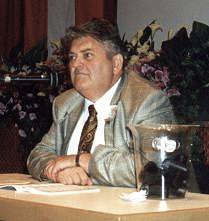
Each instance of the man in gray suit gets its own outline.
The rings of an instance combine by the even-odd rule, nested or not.
[[[47,179],[66,184],[90,185],[94,184],[120,186],[136,186],[133,152],[133,148],[131,140],[130,132],[127,128],[127,124],[171,123],[174,119],[172,109],[168,99],[162,92],[147,81],[141,78],[136,73],[126,73],[123,69],[124,58],[121,46],[121,40],[117,28],[104,19],[94,19],[91,21],[78,27],[70,27],[63,41],[64,48],[68,55],[69,61],[68,66],[74,88],[63,93],[59,96],[55,98],[53,105],[53,123],[49,131],[43,138],[41,142],[33,149],[28,158],[28,169],[32,176],[40,180]],[[79,151],[79,142],[84,125],[88,117],[88,106],[93,104],[97,114],[97,125],[91,149],[90,151]]]

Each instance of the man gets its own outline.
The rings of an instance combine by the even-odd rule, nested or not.
[[[107,21],[102,19],[93,19],[93,20],[79,27],[71,27],[68,31],[63,42],[64,47],[67,51],[69,60],[68,66],[74,88],[65,92],[56,98],[53,105],[53,123],[48,133],[44,136],[42,140],[32,151],[28,159],[28,169],[32,176],[40,180],[47,179],[57,182],[68,184],[88,185],[95,184],[121,186],[135,186],[135,175],[133,155],[133,148],[131,144],[130,132],[127,128],[127,124],[143,124],[164,122],[171,123],[173,119],[173,113],[169,102],[162,92],[143,79],[132,73],[124,73],[123,68],[123,51],[121,46],[121,42],[117,28],[112,25]],[[93,107],[97,121],[93,140],[91,144],[91,149],[83,150],[80,143],[82,139],[85,125],[89,116],[88,109],[89,106]]]

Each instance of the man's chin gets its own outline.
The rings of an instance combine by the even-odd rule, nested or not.
[[[88,99],[93,101],[95,99],[93,99],[95,96],[95,92],[92,86],[85,84],[80,85],[82,84],[78,85],[74,86],[74,87],[78,93],[82,95],[84,97]]]
[[[88,83],[86,82],[76,82],[78,83],[74,84],[74,88],[80,93],[82,94],[86,91],[89,90],[90,87]]]

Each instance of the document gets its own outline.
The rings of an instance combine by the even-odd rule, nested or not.
[[[32,194],[49,195],[58,195],[77,194],[84,193],[99,192],[100,190],[98,187],[94,186],[90,186],[70,185],[66,185],[58,183],[46,183],[42,184],[36,184],[16,185],[9,185],[1,186],[0,189],[14,190],[18,193],[28,193]]]

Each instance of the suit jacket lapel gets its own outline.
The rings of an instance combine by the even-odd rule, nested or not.
[[[114,143],[114,124],[117,113],[117,109],[118,105],[120,102],[121,92],[124,86],[125,80],[127,78],[126,74],[124,74],[121,76],[121,80],[119,84],[111,101],[110,105],[116,105],[116,111],[113,117],[109,118],[109,120],[106,120],[105,125],[104,131],[105,137],[105,143],[107,146],[110,145],[112,146]]]
[[[126,81],[127,76],[125,73],[121,76],[121,80],[112,99],[111,104],[112,105],[117,105],[119,100],[120,100],[121,92],[122,88],[123,89],[125,81]]]

